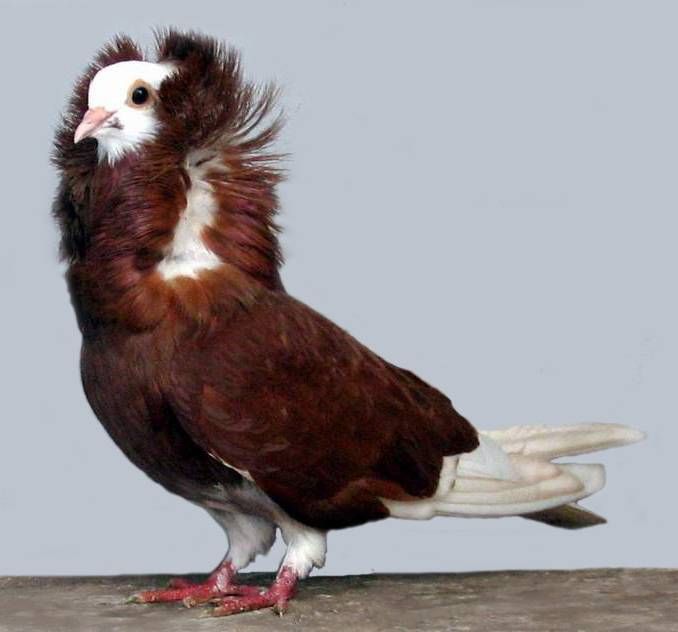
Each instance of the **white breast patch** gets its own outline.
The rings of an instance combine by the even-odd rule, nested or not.
[[[222,263],[221,259],[204,244],[203,235],[204,230],[211,225],[218,210],[212,185],[204,179],[208,170],[213,171],[216,165],[213,161],[194,155],[188,159],[187,169],[191,182],[191,186],[186,195],[186,205],[176,226],[172,242],[165,256],[157,266],[157,270],[166,281],[181,276],[196,278],[201,271],[218,268]],[[218,166],[223,169],[223,165]]]

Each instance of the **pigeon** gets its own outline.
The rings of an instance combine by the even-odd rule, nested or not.
[[[288,294],[282,282],[276,187],[285,174],[274,147],[283,123],[276,86],[254,84],[243,77],[238,52],[206,35],[169,28],[157,31],[154,50],[147,56],[130,37],[119,35],[99,51],[77,82],[56,133],[53,161],[60,178],[52,210],[59,228],[68,288],[82,338],[81,376],[88,402],[105,429],[129,460],[166,489],[204,508],[225,531],[229,545],[225,557],[203,582],[173,579],[168,586],[133,594],[132,602],[212,603],[215,617],[266,608],[284,613],[301,580],[325,563],[327,531],[389,518],[484,517],[520,516],[560,527],[579,528],[605,521],[577,503],[605,486],[603,465],[553,462],[560,458],[633,443],[644,437],[640,431],[617,424],[589,423],[560,427],[524,426],[481,432],[455,410],[449,398],[407,370],[387,362],[327,318]],[[272,585],[262,588],[239,582],[238,572],[270,549],[279,531],[287,548]]]

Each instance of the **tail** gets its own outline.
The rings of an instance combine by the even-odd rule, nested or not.
[[[553,463],[552,459],[578,455],[637,442],[644,438],[644,434],[632,428],[614,424],[583,424],[554,428],[542,426],[523,426],[481,433],[479,447],[471,453],[445,458],[437,491],[433,497],[415,501],[385,501],[392,517],[423,519],[439,515],[466,517],[490,517],[519,516],[566,528],[578,528],[606,522],[603,518],[579,507],[576,502],[602,489],[605,483],[605,466],[597,464]]]

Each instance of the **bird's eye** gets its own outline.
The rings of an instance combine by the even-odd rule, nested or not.
[[[141,85],[133,90],[131,97],[132,102],[136,105],[141,105],[147,102],[149,97],[149,90]]]

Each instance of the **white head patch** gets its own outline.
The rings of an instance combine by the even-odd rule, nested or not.
[[[154,113],[153,100],[161,84],[176,68],[170,63],[155,63],[143,61],[124,61],[104,67],[95,75],[90,83],[88,94],[88,109],[101,108],[112,115],[91,135],[98,140],[98,152],[100,160],[106,159],[112,163],[129,151],[135,150],[145,141],[153,137],[157,130],[158,123]],[[148,103],[136,105],[132,100],[132,94],[136,88],[146,89],[149,94]]]

